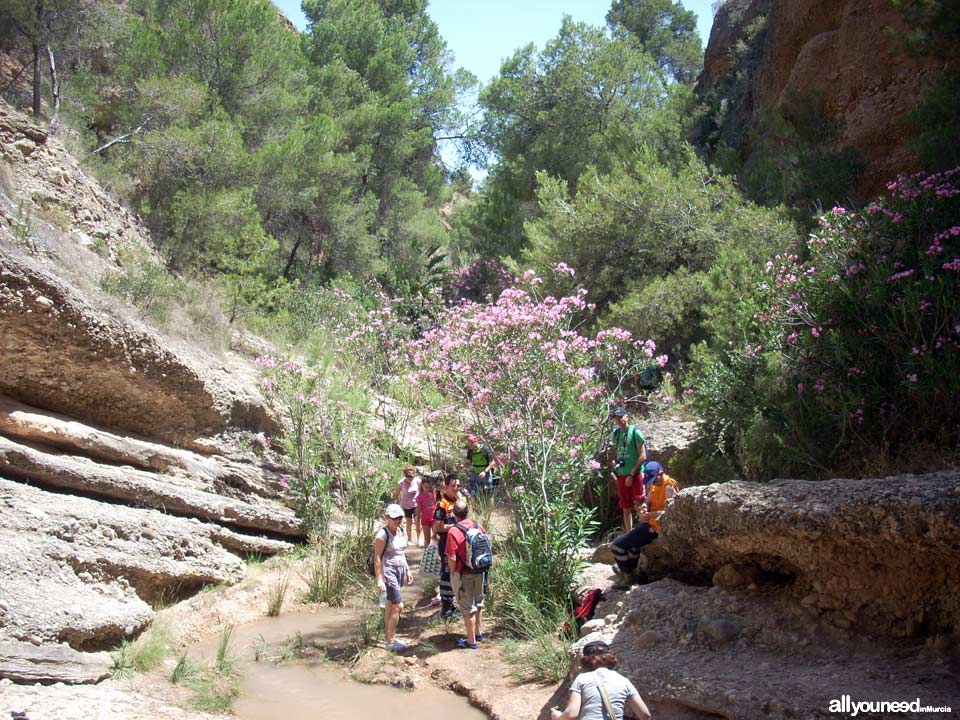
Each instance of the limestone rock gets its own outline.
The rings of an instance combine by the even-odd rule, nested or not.
[[[239,528],[268,531],[298,538],[305,536],[303,523],[294,512],[277,502],[263,499],[252,502],[218,495],[190,482],[189,478],[159,476],[139,470],[99,464],[86,459],[45,452],[0,436],[0,472],[15,476],[25,477],[51,486],[159,509],[182,515],[199,518]]]
[[[960,472],[942,472],[923,476],[814,482],[782,480],[767,484],[736,482],[684,489],[677,495],[663,521],[660,539],[644,551],[650,562],[648,570],[654,573],[711,576],[726,565],[748,565],[760,569],[766,582],[794,587],[797,597],[812,596],[806,603],[824,610],[853,613],[861,627],[885,635],[906,635],[906,619],[901,616],[902,608],[926,608],[923,620],[927,633],[960,626]]]
[[[74,288],[32,264],[27,258],[14,256],[0,245],[0,358],[0,392],[24,402],[100,426],[176,444],[189,444],[194,438],[215,434],[230,426],[274,434],[278,428],[246,376],[238,383],[222,362],[195,349],[183,349],[144,325],[99,311]],[[41,314],[32,312],[36,295],[51,302]]]
[[[111,656],[107,652],[83,653],[63,645],[50,645],[38,647],[28,643],[0,640],[0,677],[23,683],[41,682],[46,683],[56,682],[70,684],[96,683],[109,677],[112,663]]]

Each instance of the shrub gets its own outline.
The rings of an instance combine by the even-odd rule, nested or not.
[[[955,450],[960,432],[960,394],[957,387],[960,359],[960,168],[941,173],[898,178],[887,185],[890,194],[857,213],[838,207],[821,217],[819,229],[810,236],[805,254],[780,254],[768,263],[749,305],[757,310],[742,326],[744,342],[731,342],[727,353],[702,367],[697,391],[707,427],[747,475],[761,478],[794,471],[814,476],[839,467],[856,473],[869,465],[894,466],[921,444]]]
[[[515,529],[510,548],[517,590],[538,604],[567,607],[576,569],[575,554],[591,533],[591,510],[581,507],[584,487],[600,466],[589,463],[599,444],[607,444],[607,431],[603,426],[611,397],[634,391],[636,377],[653,364],[654,342],[634,340],[629,331],[607,329],[590,338],[578,330],[578,319],[587,308],[582,289],[563,297],[538,297],[535,290],[542,281],[530,271],[524,277],[527,289],[507,288],[493,304],[462,303],[442,313],[437,327],[409,346],[415,372],[407,378],[433,404],[428,420],[435,423],[462,421],[492,447],[507,448],[503,485],[513,494]],[[573,270],[561,263],[556,270],[571,278]]]

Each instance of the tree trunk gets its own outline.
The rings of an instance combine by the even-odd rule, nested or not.
[[[289,255],[282,274],[286,280],[290,280],[292,270],[299,248],[302,243],[302,238],[297,238]]]
[[[49,128],[51,132],[55,131],[57,125],[61,99],[60,90],[60,83],[57,72],[54,54],[50,45],[46,46],[50,72],[52,91],[54,104],[53,107],[53,113],[49,123]]]
[[[42,46],[38,44],[32,44],[33,56],[33,96],[32,113],[35,120],[39,120],[41,113],[41,54]]]

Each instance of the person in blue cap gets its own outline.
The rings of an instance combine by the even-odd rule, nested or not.
[[[675,496],[679,489],[677,482],[665,473],[660,463],[656,461],[647,461],[643,473],[645,492],[639,496],[638,509],[639,525],[615,538],[610,546],[616,562],[615,570],[624,584],[629,584],[636,569],[643,547],[657,539],[660,529],[659,521],[665,511],[668,501]]]

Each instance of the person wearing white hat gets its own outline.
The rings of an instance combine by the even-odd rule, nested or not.
[[[392,503],[385,508],[386,526],[377,531],[374,542],[374,569],[378,590],[386,592],[385,615],[385,647],[398,653],[407,647],[395,639],[395,633],[403,607],[400,590],[403,585],[412,583],[412,577],[405,555],[408,539],[402,527],[404,512],[400,504]]]

